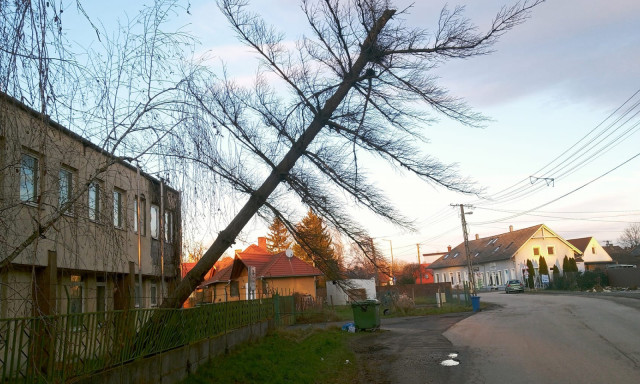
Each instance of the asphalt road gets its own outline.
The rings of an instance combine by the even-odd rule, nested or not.
[[[484,311],[462,320],[451,327],[443,334],[452,344],[454,348],[465,352],[460,356],[461,368],[454,373],[457,379],[463,372],[464,378],[460,383],[606,383],[640,383],[640,300],[631,298],[608,296],[604,297],[536,294],[515,294],[507,295],[502,292],[481,294],[481,301],[495,303],[500,306]]]

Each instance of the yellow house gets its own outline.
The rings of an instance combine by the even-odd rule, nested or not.
[[[257,245],[253,244],[243,251],[236,254],[233,264],[215,273],[212,278],[204,282],[201,286],[204,292],[203,301],[208,302],[218,302],[244,300],[266,297],[270,297],[274,294],[288,295],[296,293],[316,298],[316,283],[317,277],[322,275],[321,271],[294,256],[291,250],[286,251],[275,254],[268,252],[266,245],[266,238],[260,237]]]

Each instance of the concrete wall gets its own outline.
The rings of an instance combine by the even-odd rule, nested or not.
[[[226,353],[244,342],[255,341],[265,336],[269,328],[268,322],[263,322],[232,331],[224,335],[192,344],[157,355],[137,360],[127,364],[93,375],[72,380],[71,383],[86,384],[150,384],[154,383],[170,384],[182,381],[190,374],[195,372],[200,365],[205,364],[213,358]]]

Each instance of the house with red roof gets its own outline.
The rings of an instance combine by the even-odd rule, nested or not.
[[[270,253],[267,249],[265,237],[259,237],[258,245],[252,244],[241,252],[237,252],[232,264],[227,267],[215,272],[212,277],[204,281],[199,288],[204,290],[203,300],[209,302],[218,302],[244,300],[259,298],[270,297],[275,294],[289,295],[295,293],[316,297],[316,282],[318,277],[323,274],[320,270],[294,256],[292,251],[288,250],[275,254]]]

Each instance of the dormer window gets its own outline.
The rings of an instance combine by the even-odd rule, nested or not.
[[[478,251],[474,256],[474,257],[478,257],[480,253]]]
[[[444,259],[447,259],[449,256],[449,254],[446,254],[444,257]]]
[[[498,239],[496,238],[494,238],[490,240],[487,245],[492,245],[496,243]]]
[[[456,258],[459,254],[459,252],[456,252],[453,256],[453,258]]]
[[[496,252],[500,249],[500,246],[499,246],[495,248],[493,252],[495,253]]]

